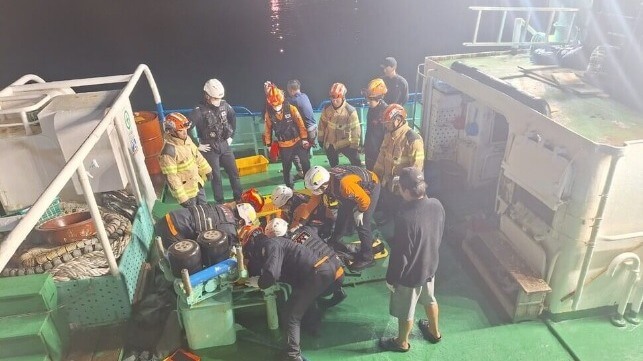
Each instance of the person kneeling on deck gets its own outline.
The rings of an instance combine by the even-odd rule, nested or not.
[[[266,90],[266,98],[269,106],[265,114],[265,122],[264,143],[269,149],[273,140],[273,131],[279,147],[279,152],[281,157],[284,182],[288,187],[293,188],[293,181],[290,173],[292,167],[294,156],[299,156],[304,174],[310,169],[310,161],[308,157],[308,151],[311,146],[306,128],[302,119],[296,107],[285,101],[283,91],[272,84],[269,84]]]
[[[304,225],[295,227],[289,231],[289,225],[284,219],[276,217],[270,220],[266,225],[264,232],[268,237],[287,237],[297,243],[302,244],[311,249],[320,257],[327,255],[336,255],[333,251],[320,237],[314,227]],[[346,298],[346,294],[342,287],[343,283],[343,276],[335,280],[333,285],[322,294],[318,300],[318,305],[326,309],[332,307],[340,303]],[[318,322],[313,323],[313,329],[317,329]],[[322,298],[333,294],[330,299]],[[322,321],[320,316],[318,319],[312,321]]]
[[[248,203],[244,203],[236,204],[233,202],[224,204],[213,204],[197,205],[186,208],[177,209],[169,212],[155,223],[155,234],[161,237],[165,248],[169,247],[173,243],[183,239],[189,239],[196,240],[200,233],[207,230],[216,229],[226,234],[228,237],[230,244],[238,244],[238,239],[237,234],[239,229],[244,226],[251,225],[258,223],[257,215],[255,209]]]
[[[345,247],[341,240],[346,233],[347,223],[354,219],[360,241],[360,250],[353,263],[348,266],[352,271],[358,271],[374,265],[374,259],[372,247],[373,241],[371,226],[372,215],[379,199],[380,185],[376,174],[363,168],[355,166],[340,166],[334,167],[329,171],[322,167],[315,165],[305,176],[305,187],[313,192],[313,196],[307,205],[304,216],[308,216],[313,209],[314,205],[319,203],[319,198],[326,194],[330,195],[339,202],[339,207],[335,226],[328,243],[333,247],[342,251]]]
[[[166,177],[169,189],[174,198],[184,207],[207,204],[204,188],[205,181],[212,178],[212,169],[205,158],[201,154],[187,133],[192,123],[182,113],[171,113],[166,116],[164,124],[167,132],[164,137],[164,144],[159,159],[161,170]]]
[[[300,332],[302,320],[307,318],[306,314],[315,314],[316,299],[326,291],[339,279],[343,276],[343,269],[339,260],[328,247],[323,251],[316,251],[303,244],[297,243],[286,237],[269,237],[259,231],[252,231],[247,233],[241,240],[245,257],[248,262],[248,272],[252,277],[248,279],[248,285],[265,289],[272,286],[278,281],[288,283],[292,288],[292,293],[286,302],[281,324],[285,326],[286,355],[288,360],[307,360],[301,355],[300,342]]]
[[[390,258],[386,276],[386,283],[391,292],[389,310],[390,314],[398,319],[398,336],[394,338],[382,337],[379,342],[380,347],[388,351],[407,352],[410,347],[408,340],[413,324],[416,303],[423,304],[428,320],[419,320],[418,325],[425,339],[432,343],[437,343],[442,339],[438,327],[438,305],[434,295],[435,272],[438,266],[438,251],[444,230],[445,210],[437,199],[427,197],[423,172],[413,166],[401,169],[399,177],[400,193],[404,201],[404,206],[395,219],[395,234],[389,243],[391,248]]]
[[[307,208],[306,204],[311,201],[311,196],[299,192],[295,192],[290,188],[284,185],[279,185],[273,190],[271,198],[274,206],[281,209],[283,218],[290,223],[290,228],[296,228],[302,225],[309,225],[315,227],[319,236],[323,239],[330,237],[336,218],[338,202],[332,199],[327,194],[319,198],[319,204],[310,206],[312,210],[310,214],[304,217]]]

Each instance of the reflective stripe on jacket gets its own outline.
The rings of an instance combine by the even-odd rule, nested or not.
[[[179,203],[183,203],[188,200],[196,196],[199,190],[199,186],[203,186],[208,173],[212,172],[212,169],[206,160],[202,155],[189,137],[185,140],[166,134],[164,138],[165,143],[162,151],[159,157],[159,161],[162,173],[166,176],[170,191]]]
[[[423,142],[421,136],[412,130],[409,125],[405,123],[404,125],[392,132],[386,134],[374,167],[374,172],[379,176],[383,187],[393,192],[393,179],[403,168],[412,166],[422,170],[424,162],[424,153]]]
[[[332,103],[325,106],[322,111],[318,128],[318,138],[323,144],[326,150],[331,144],[336,149],[340,149],[348,147],[356,149],[359,147],[361,136],[361,127],[357,113],[354,107],[345,101],[337,110],[333,107]]]
[[[280,148],[286,148],[294,146],[302,139],[306,139],[308,135],[305,125],[296,107],[285,102],[281,112],[277,113],[269,106],[264,116],[265,123],[264,140],[264,144],[271,144],[273,129]],[[284,109],[288,107],[289,112]]]

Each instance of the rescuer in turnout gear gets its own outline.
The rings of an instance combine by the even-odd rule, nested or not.
[[[313,192],[313,196],[308,204],[306,215],[311,211],[313,206],[323,194],[329,194],[339,202],[339,206],[336,223],[328,244],[341,250],[345,247],[341,241],[346,232],[348,222],[352,219],[355,223],[360,242],[360,249],[353,263],[349,264],[350,269],[356,271],[372,266],[374,263],[372,245],[374,241],[371,228],[371,219],[379,198],[380,186],[379,180],[376,174],[363,168],[354,166],[340,166],[334,167],[329,171],[322,167],[315,165],[305,176],[305,187]]]
[[[268,237],[282,236],[287,237],[297,243],[302,244],[316,252],[318,256],[322,257],[326,255],[334,255],[333,251],[320,237],[314,227],[308,226],[299,226],[289,231],[289,225],[284,219],[277,217],[270,220],[266,225],[264,232]],[[318,305],[326,309],[335,306],[344,300],[347,296],[342,287],[343,286],[343,276],[335,280],[335,283],[318,298]],[[330,299],[321,298],[333,294]]]
[[[295,192],[290,188],[284,185],[279,185],[273,190],[271,198],[274,206],[281,209],[283,218],[294,228],[304,225],[309,225],[315,227],[320,237],[324,239],[328,238],[331,234],[336,218],[338,203],[329,196],[325,195],[321,198],[319,203],[315,205],[311,213],[305,219],[303,216],[307,208],[307,204],[312,199],[309,195],[299,192]]]
[[[388,105],[383,99],[387,92],[386,85],[382,79],[377,78],[370,81],[365,92],[368,106],[366,132],[364,142],[364,146],[365,164],[367,169],[373,171],[375,163],[378,157],[380,150],[386,131],[382,122],[384,111]]]
[[[424,158],[424,148],[421,136],[411,129],[406,120],[407,115],[406,111],[401,105],[391,104],[385,110],[383,116],[383,124],[386,129],[386,134],[380,150],[374,170],[381,181],[382,189],[380,204],[381,213],[390,221],[398,211],[401,203],[397,180],[402,169],[408,167],[414,167],[423,172]]]
[[[156,221],[155,226],[155,235],[162,237],[163,245],[167,248],[173,243],[185,239],[189,239],[196,240],[199,234],[204,231],[214,229],[218,230],[226,234],[231,244],[238,244],[237,232],[241,227],[258,223],[256,212],[250,204],[246,203],[236,204],[232,202],[224,204],[211,204],[197,205],[186,208],[182,208],[170,211],[162,218]]]
[[[236,114],[232,107],[224,99],[224,87],[218,79],[209,79],[204,86],[204,100],[192,110],[189,116],[198,134],[198,147],[213,169],[213,175],[211,181],[214,198],[217,203],[224,203],[224,196],[221,173],[222,166],[228,175],[233,194],[234,201],[240,201],[242,190],[238,170],[231,147],[236,127]]]
[[[241,239],[244,254],[248,264],[248,272],[252,277],[248,281],[248,285],[265,289],[273,285],[278,281],[288,283],[292,288],[292,292],[281,313],[281,324],[284,325],[286,347],[285,351],[289,360],[306,360],[301,354],[300,343],[300,331],[302,324],[302,320],[307,318],[320,319],[316,301],[318,297],[326,292],[343,276],[344,272],[340,261],[328,247],[324,250],[317,250],[295,242],[289,238],[283,237],[269,237],[259,231],[247,232],[247,236]]]
[[[347,157],[352,165],[358,166],[362,165],[359,155],[359,149],[361,138],[361,127],[356,110],[354,107],[347,103],[345,97],[347,90],[344,84],[340,83],[335,83],[331,86],[329,94],[330,98],[330,103],[323,107],[321,114],[318,131],[318,141],[321,147],[324,149],[331,167],[339,165],[339,155],[340,153]]]
[[[206,196],[203,187],[206,180],[211,178],[212,169],[187,134],[191,122],[182,113],[171,113],[166,116],[164,124],[166,131],[163,148],[159,157],[159,162],[162,172],[166,177],[169,190],[174,197],[183,207],[187,207],[199,204],[206,204]]]
[[[284,100],[284,92],[272,84],[268,84],[266,91],[266,99],[269,106],[265,114],[265,122],[264,143],[269,149],[273,140],[273,134],[277,141],[282,162],[282,166],[284,182],[288,187],[293,188],[293,182],[291,172],[294,156],[298,156],[301,162],[303,173],[307,172],[310,167],[310,161],[308,155],[311,144],[308,139],[308,134],[304,123],[296,107]]]

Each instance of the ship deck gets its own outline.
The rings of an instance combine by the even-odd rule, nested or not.
[[[394,336],[397,332],[397,320],[388,314],[389,293],[383,280],[351,285],[351,277],[346,277],[348,299],[326,313],[319,335],[315,337],[302,333],[302,348],[304,356],[313,361],[346,359],[351,360],[602,360],[608,359],[638,360],[643,352],[643,328],[629,324],[622,329],[610,325],[608,313],[613,309],[582,315],[574,315],[575,318],[555,322],[544,316],[537,320],[517,323],[510,323],[483,282],[462,254],[460,247],[463,225],[470,216],[489,206],[488,195],[493,195],[494,189],[483,189],[475,193],[464,192],[444,183],[443,189],[433,194],[443,202],[447,211],[447,231],[440,250],[440,263],[436,277],[436,293],[440,308],[440,328],[443,335],[443,342],[433,345],[423,339],[415,326],[410,341],[412,347],[408,353],[384,352],[377,347],[377,340],[383,336]],[[266,326],[264,309],[255,307],[235,310],[235,321],[238,325],[237,341],[234,345],[202,349],[194,352],[204,360],[274,360],[279,354],[281,337],[279,332],[270,331]],[[281,164],[269,164],[267,172],[241,177],[243,188],[255,187],[263,194],[269,194],[276,185],[282,183]],[[366,271],[374,278],[384,274],[387,262],[385,258]],[[163,205],[157,205],[154,212],[158,217],[174,201],[167,195]],[[313,164],[328,166],[325,155],[317,155],[312,158]],[[232,197],[225,175],[226,200]],[[419,307],[416,312],[416,320],[426,316]],[[295,189],[303,189],[303,181],[297,181]],[[382,235],[390,234],[390,229],[379,229]],[[213,199],[208,186],[209,201]]]

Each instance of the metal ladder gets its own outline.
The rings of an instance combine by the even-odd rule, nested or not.
[[[579,10],[578,8],[550,7],[494,7],[472,6],[468,8],[478,12],[472,42],[466,42],[462,45],[469,46],[480,46],[489,47],[510,46],[513,48],[518,48],[528,46],[535,43],[560,44],[565,44],[569,42],[572,37],[576,15]],[[483,13],[491,15],[492,16],[485,16],[485,21],[489,23],[494,21],[497,17],[496,14],[501,13],[502,17],[499,23],[499,28],[495,41],[479,41],[478,37]],[[566,19],[564,26],[566,30],[562,37],[558,37],[551,42],[550,36],[552,28],[556,19],[561,20]],[[515,15],[511,41],[503,41],[503,36],[507,21],[508,15]],[[535,25],[531,23],[535,17],[536,21],[544,16],[548,16],[547,26],[543,28],[542,24]],[[531,37],[527,38],[528,33]]]

